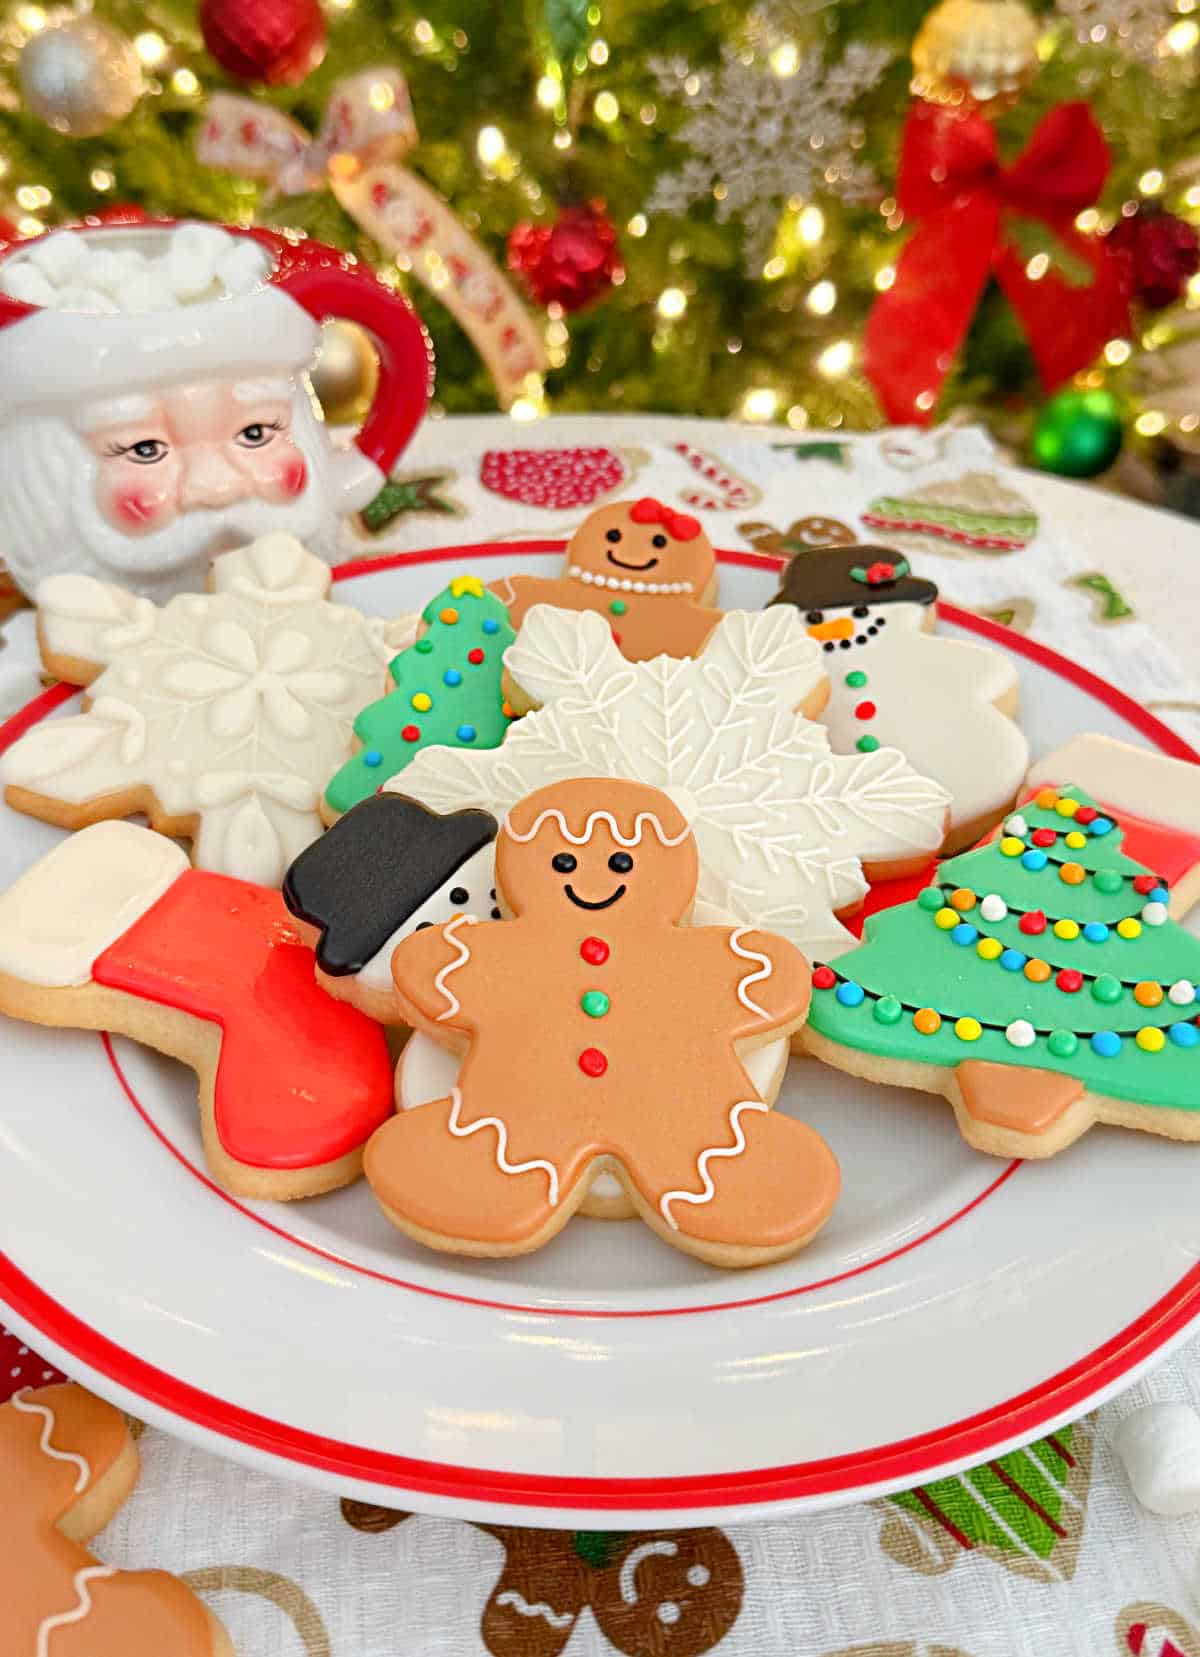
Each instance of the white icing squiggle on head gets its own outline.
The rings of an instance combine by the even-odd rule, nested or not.
[[[711,1159],[736,1157],[746,1149],[746,1140],[739,1121],[742,1112],[749,1111],[766,1113],[770,1107],[759,1100],[737,1102],[730,1111],[730,1127],[735,1136],[733,1145],[726,1147],[711,1147],[701,1152],[697,1161],[697,1171],[702,1182],[702,1190],[698,1193],[676,1190],[665,1193],[660,1200],[659,1206],[664,1218],[673,1230],[679,1230],[679,1225],[671,1213],[671,1204],[678,1202],[700,1205],[710,1202],[715,1194],[715,1188],[707,1167]]]
[[[529,1602],[516,1590],[509,1589],[498,1595],[495,1603],[499,1606],[511,1605],[518,1614],[526,1618],[540,1617],[555,1629],[567,1629],[577,1620],[574,1613],[557,1613],[545,1602]]]
[[[557,1207],[559,1186],[557,1170],[554,1164],[544,1159],[534,1159],[521,1164],[509,1164],[506,1156],[508,1137],[506,1124],[498,1117],[482,1117],[464,1126],[459,1122],[462,1100],[461,1090],[456,1087],[452,1090],[452,1109],[448,1124],[451,1133],[458,1137],[466,1137],[485,1127],[494,1127],[497,1132],[496,1162],[498,1167],[507,1174],[518,1174],[537,1169],[545,1171],[548,1177],[550,1202],[552,1207]]]
[[[658,817],[652,812],[640,812],[635,815],[633,834],[629,836],[623,834],[613,814],[607,810],[594,811],[588,815],[582,834],[575,835],[568,826],[564,814],[559,808],[546,808],[538,815],[530,829],[522,834],[512,826],[511,812],[506,816],[502,829],[513,841],[523,844],[533,840],[548,819],[556,821],[564,838],[571,844],[582,845],[590,842],[598,823],[606,823],[613,839],[622,846],[637,846],[643,838],[645,823],[652,828],[660,843],[668,849],[678,845],[691,833],[690,826],[685,826],[680,833],[672,837],[668,835]]]
[[[54,1615],[44,1620],[38,1628],[35,1657],[49,1657],[49,1637],[56,1629],[82,1622],[93,1608],[88,1582],[95,1579],[112,1577],[117,1574],[115,1567],[100,1565],[91,1565],[83,1568],[75,1574],[74,1583],[78,1602],[70,1611]]]
[[[39,1448],[51,1459],[74,1464],[79,1470],[74,1486],[75,1494],[81,1493],[89,1481],[91,1469],[87,1460],[82,1455],[55,1449],[50,1441],[56,1422],[54,1412],[44,1404],[28,1401],[28,1389],[23,1389],[12,1397],[11,1403],[18,1412],[41,1415],[44,1419]]]
[[[761,962],[760,970],[745,975],[739,982],[737,993],[739,1001],[750,1011],[765,1019],[769,1016],[768,1011],[749,995],[748,986],[770,978],[774,969],[768,956],[758,951],[742,947],[741,940],[754,928],[740,927],[731,934],[729,940],[730,947],[735,954],[744,959]]]
[[[618,1586],[623,1600],[627,1605],[635,1605],[638,1601],[635,1580],[637,1569],[649,1557],[675,1557],[678,1553],[678,1544],[664,1539],[641,1544],[630,1551],[620,1569]]]
[[[448,1003],[446,1010],[438,1015],[438,1021],[443,1021],[454,1016],[460,1009],[461,1003],[445,983],[446,977],[461,967],[470,957],[469,948],[455,935],[460,926],[478,924],[475,916],[461,915],[442,928],[442,936],[459,950],[458,957],[439,971],[434,980],[435,985]]]

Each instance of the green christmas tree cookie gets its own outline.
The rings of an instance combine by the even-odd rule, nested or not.
[[[406,767],[416,753],[429,746],[497,748],[513,716],[503,698],[501,686],[504,653],[515,637],[505,605],[474,576],[457,576],[422,611],[425,634],[393,659],[388,669],[396,688],[361,711],[353,724],[360,750],[334,775],[324,795],[323,814],[330,823],[376,791],[383,782]]]
[[[1081,789],[1044,787],[1007,820],[997,839],[941,864],[936,882],[911,901],[868,918],[865,944],[817,970],[805,1047],[839,1068],[887,1082],[943,1092],[954,1106],[961,1131],[971,1144],[1004,1155],[1047,1156],[1064,1147],[1099,1119],[1192,1140],[1200,1137],[1199,941],[1171,920],[1167,882],[1122,851],[1122,823]],[[1145,841],[1146,824],[1135,818],[1143,840],[1182,868],[1194,860],[1194,838],[1182,831]]]

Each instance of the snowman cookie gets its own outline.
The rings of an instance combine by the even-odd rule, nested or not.
[[[411,1237],[445,1251],[484,1256],[524,1254],[549,1242],[580,1207],[597,1173],[616,1173],[640,1216],[664,1240],[715,1265],[748,1266],[783,1258],[801,1248],[829,1217],[840,1189],[836,1160],[816,1131],[771,1109],[746,1072],[745,1055],[803,1025],[809,1000],[808,963],[786,940],[749,927],[689,927],[682,924],[696,897],[697,842],[676,804],[660,791],[633,782],[591,777],[555,783],[516,803],[497,834],[496,885],[504,921],[482,923],[467,915],[408,936],[391,955],[392,974],[407,1021],[463,1056],[462,1074],[446,1096],[394,1117],[368,1144],[364,1170],[384,1213]]]
[[[1028,744],[1014,720],[1018,697],[1018,676],[1009,658],[988,647],[932,634],[937,586],[913,575],[907,560],[888,549],[859,546],[815,550],[792,559],[772,605],[791,605],[803,615],[810,636],[821,646],[830,681],[830,698],[821,718],[836,752],[870,754],[883,747],[899,749],[917,771],[938,781],[952,796],[946,847],[950,852],[972,842],[998,819],[1014,798],[1028,763]]]
[[[621,652],[628,660],[641,661],[662,655],[678,658],[697,655],[722,614],[709,606],[717,591],[716,555],[697,518],[677,512],[652,497],[613,503],[590,514],[569,542],[563,574],[555,578],[507,576],[492,584],[492,590],[506,605],[512,626],[519,629],[531,607],[541,604],[574,611],[595,611],[605,619]]]

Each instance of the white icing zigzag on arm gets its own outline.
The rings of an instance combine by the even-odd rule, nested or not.
[[[530,829],[522,834],[511,825],[510,816],[506,817],[503,830],[514,841],[523,844],[533,840],[547,819],[556,821],[564,838],[571,844],[580,845],[589,843],[597,824],[602,822],[607,825],[614,841],[623,846],[635,846],[640,844],[644,831],[643,824],[649,824],[663,847],[674,847],[687,838],[691,831],[688,825],[674,837],[668,836],[657,816],[649,812],[638,812],[635,817],[633,834],[629,837],[623,834],[612,813],[602,810],[592,812],[586,820],[582,834],[578,835],[572,833],[561,810],[557,808],[545,808],[538,816]]]
[[[500,1170],[512,1176],[539,1168],[548,1174],[550,1206],[557,1207],[559,1189],[557,1169],[554,1164],[545,1159],[534,1159],[521,1164],[511,1164],[506,1157],[508,1138],[506,1125],[500,1118],[491,1116],[480,1118],[464,1126],[460,1121],[462,1099],[461,1090],[456,1086],[452,1091],[452,1109],[448,1124],[451,1133],[457,1137],[466,1137],[485,1127],[494,1127],[497,1132],[496,1163]]]
[[[54,1615],[44,1620],[38,1629],[36,1652],[36,1657],[49,1657],[49,1637],[56,1629],[82,1622],[93,1608],[88,1582],[95,1579],[113,1577],[118,1574],[113,1566],[93,1565],[81,1569],[75,1574],[74,1585],[78,1597],[76,1606],[67,1612]]]
[[[760,1100],[747,1100],[735,1103],[730,1112],[730,1127],[735,1136],[733,1145],[726,1147],[711,1147],[701,1152],[697,1161],[697,1171],[702,1182],[702,1190],[698,1193],[676,1190],[665,1193],[660,1200],[659,1206],[665,1220],[676,1231],[680,1225],[671,1212],[671,1205],[677,1201],[701,1206],[711,1201],[715,1193],[715,1187],[708,1170],[709,1160],[720,1158],[731,1158],[739,1155],[746,1149],[746,1140],[740,1124],[740,1115],[747,1110],[765,1114],[770,1108]]]
[[[540,1617],[555,1629],[564,1629],[569,1627],[577,1620],[574,1613],[557,1613],[545,1602],[529,1602],[516,1590],[509,1589],[498,1595],[496,1602],[499,1606],[511,1605],[519,1615],[527,1618]]]
[[[82,1455],[55,1449],[50,1441],[56,1422],[54,1412],[45,1405],[28,1401],[28,1389],[23,1389],[12,1397],[11,1401],[15,1409],[23,1413],[35,1414],[45,1417],[39,1446],[42,1452],[52,1459],[74,1464],[79,1470],[74,1487],[75,1494],[81,1493],[87,1484],[91,1471],[88,1461]]]
[[[760,970],[745,975],[739,982],[737,993],[739,1001],[750,1011],[765,1019],[769,1017],[768,1011],[749,995],[748,986],[769,978],[773,972],[773,966],[768,956],[758,951],[742,947],[740,940],[755,928],[741,927],[731,933],[729,940],[730,947],[735,954],[744,959],[761,962]]]
[[[459,969],[470,957],[469,948],[455,935],[460,926],[477,924],[477,917],[463,914],[443,927],[442,934],[446,940],[454,945],[459,952],[458,956],[439,971],[434,980],[435,988],[441,993],[448,1003],[446,1010],[438,1015],[438,1021],[443,1021],[454,1016],[460,1009],[461,1003],[451,990],[446,987],[445,980],[449,974]]]

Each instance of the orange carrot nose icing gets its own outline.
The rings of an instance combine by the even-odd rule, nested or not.
[[[855,631],[855,624],[852,618],[846,618],[810,625],[807,629],[809,636],[819,641],[835,640],[852,637]]]

